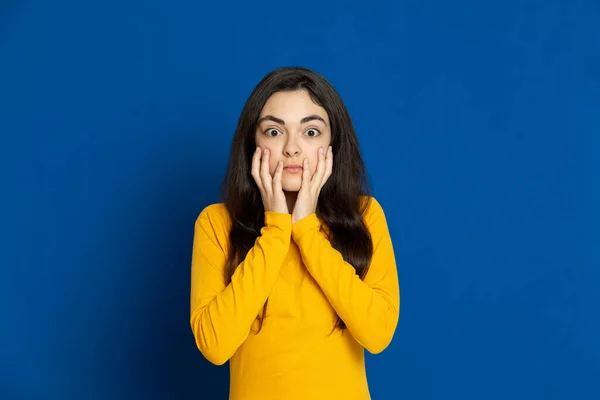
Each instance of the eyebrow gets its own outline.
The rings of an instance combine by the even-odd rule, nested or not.
[[[285,125],[285,121],[279,118],[275,117],[271,115],[267,115],[259,119],[258,124],[259,124],[266,120],[272,121],[279,124],[284,125]],[[301,119],[300,122],[302,124],[315,120],[318,120],[322,122],[326,125],[327,125],[324,119],[321,117],[317,115],[311,115]]]

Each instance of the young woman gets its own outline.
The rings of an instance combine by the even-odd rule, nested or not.
[[[200,214],[195,225],[191,280],[191,327],[199,350],[212,363],[220,365],[230,361],[230,400],[265,400],[370,399],[364,360],[364,349],[374,354],[385,350],[393,337],[399,318],[399,285],[393,248],[384,213],[378,202],[369,194],[357,139],[347,110],[335,89],[319,74],[303,68],[280,68],[266,75],[251,94],[241,113],[231,148],[231,157],[223,188],[224,203],[208,205]]]

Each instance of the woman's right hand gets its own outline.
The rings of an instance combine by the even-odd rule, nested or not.
[[[283,191],[281,182],[283,169],[283,163],[279,162],[273,177],[271,175],[269,169],[269,161],[270,155],[268,149],[261,150],[258,146],[252,158],[252,176],[256,182],[260,191],[265,211],[269,211],[283,213],[289,213],[285,195]]]

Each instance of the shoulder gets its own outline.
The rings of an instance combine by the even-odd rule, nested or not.
[[[364,196],[364,195],[360,197],[361,209],[364,216],[369,216],[373,214],[384,213],[383,208],[377,199],[373,196]]]
[[[366,225],[370,228],[382,224],[380,223],[386,224],[386,220],[385,213],[382,206],[376,198],[372,196],[361,196],[361,207],[363,215]]]
[[[215,204],[210,204],[204,207],[200,213],[198,218],[207,218],[228,219],[229,216],[228,211],[224,203],[213,203]]]
[[[224,203],[215,203],[204,207],[198,216],[195,225],[196,229],[201,228],[205,230],[210,230],[214,232],[218,235],[224,234],[228,232],[230,227],[230,220],[229,213]]]

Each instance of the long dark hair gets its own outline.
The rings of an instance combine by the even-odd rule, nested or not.
[[[364,279],[371,261],[373,246],[370,234],[363,220],[363,215],[368,203],[370,189],[358,142],[349,113],[337,91],[324,77],[308,69],[299,67],[278,68],[267,74],[253,90],[244,106],[239,119],[231,147],[230,160],[222,186],[222,197],[231,218],[231,227],[229,235],[229,254],[225,270],[225,280],[228,284],[234,271],[254,244],[264,224],[264,208],[259,190],[251,175],[251,158],[256,147],[255,134],[260,114],[267,100],[276,92],[306,90],[314,102],[325,109],[329,117],[331,129],[331,144],[334,156],[332,174],[321,190],[316,211],[317,216],[325,225],[325,229],[332,246],[341,253],[345,261],[353,266],[360,278]],[[266,313],[268,299],[263,308],[262,315],[256,316],[261,324]],[[344,324],[339,317],[336,326],[344,328]]]

